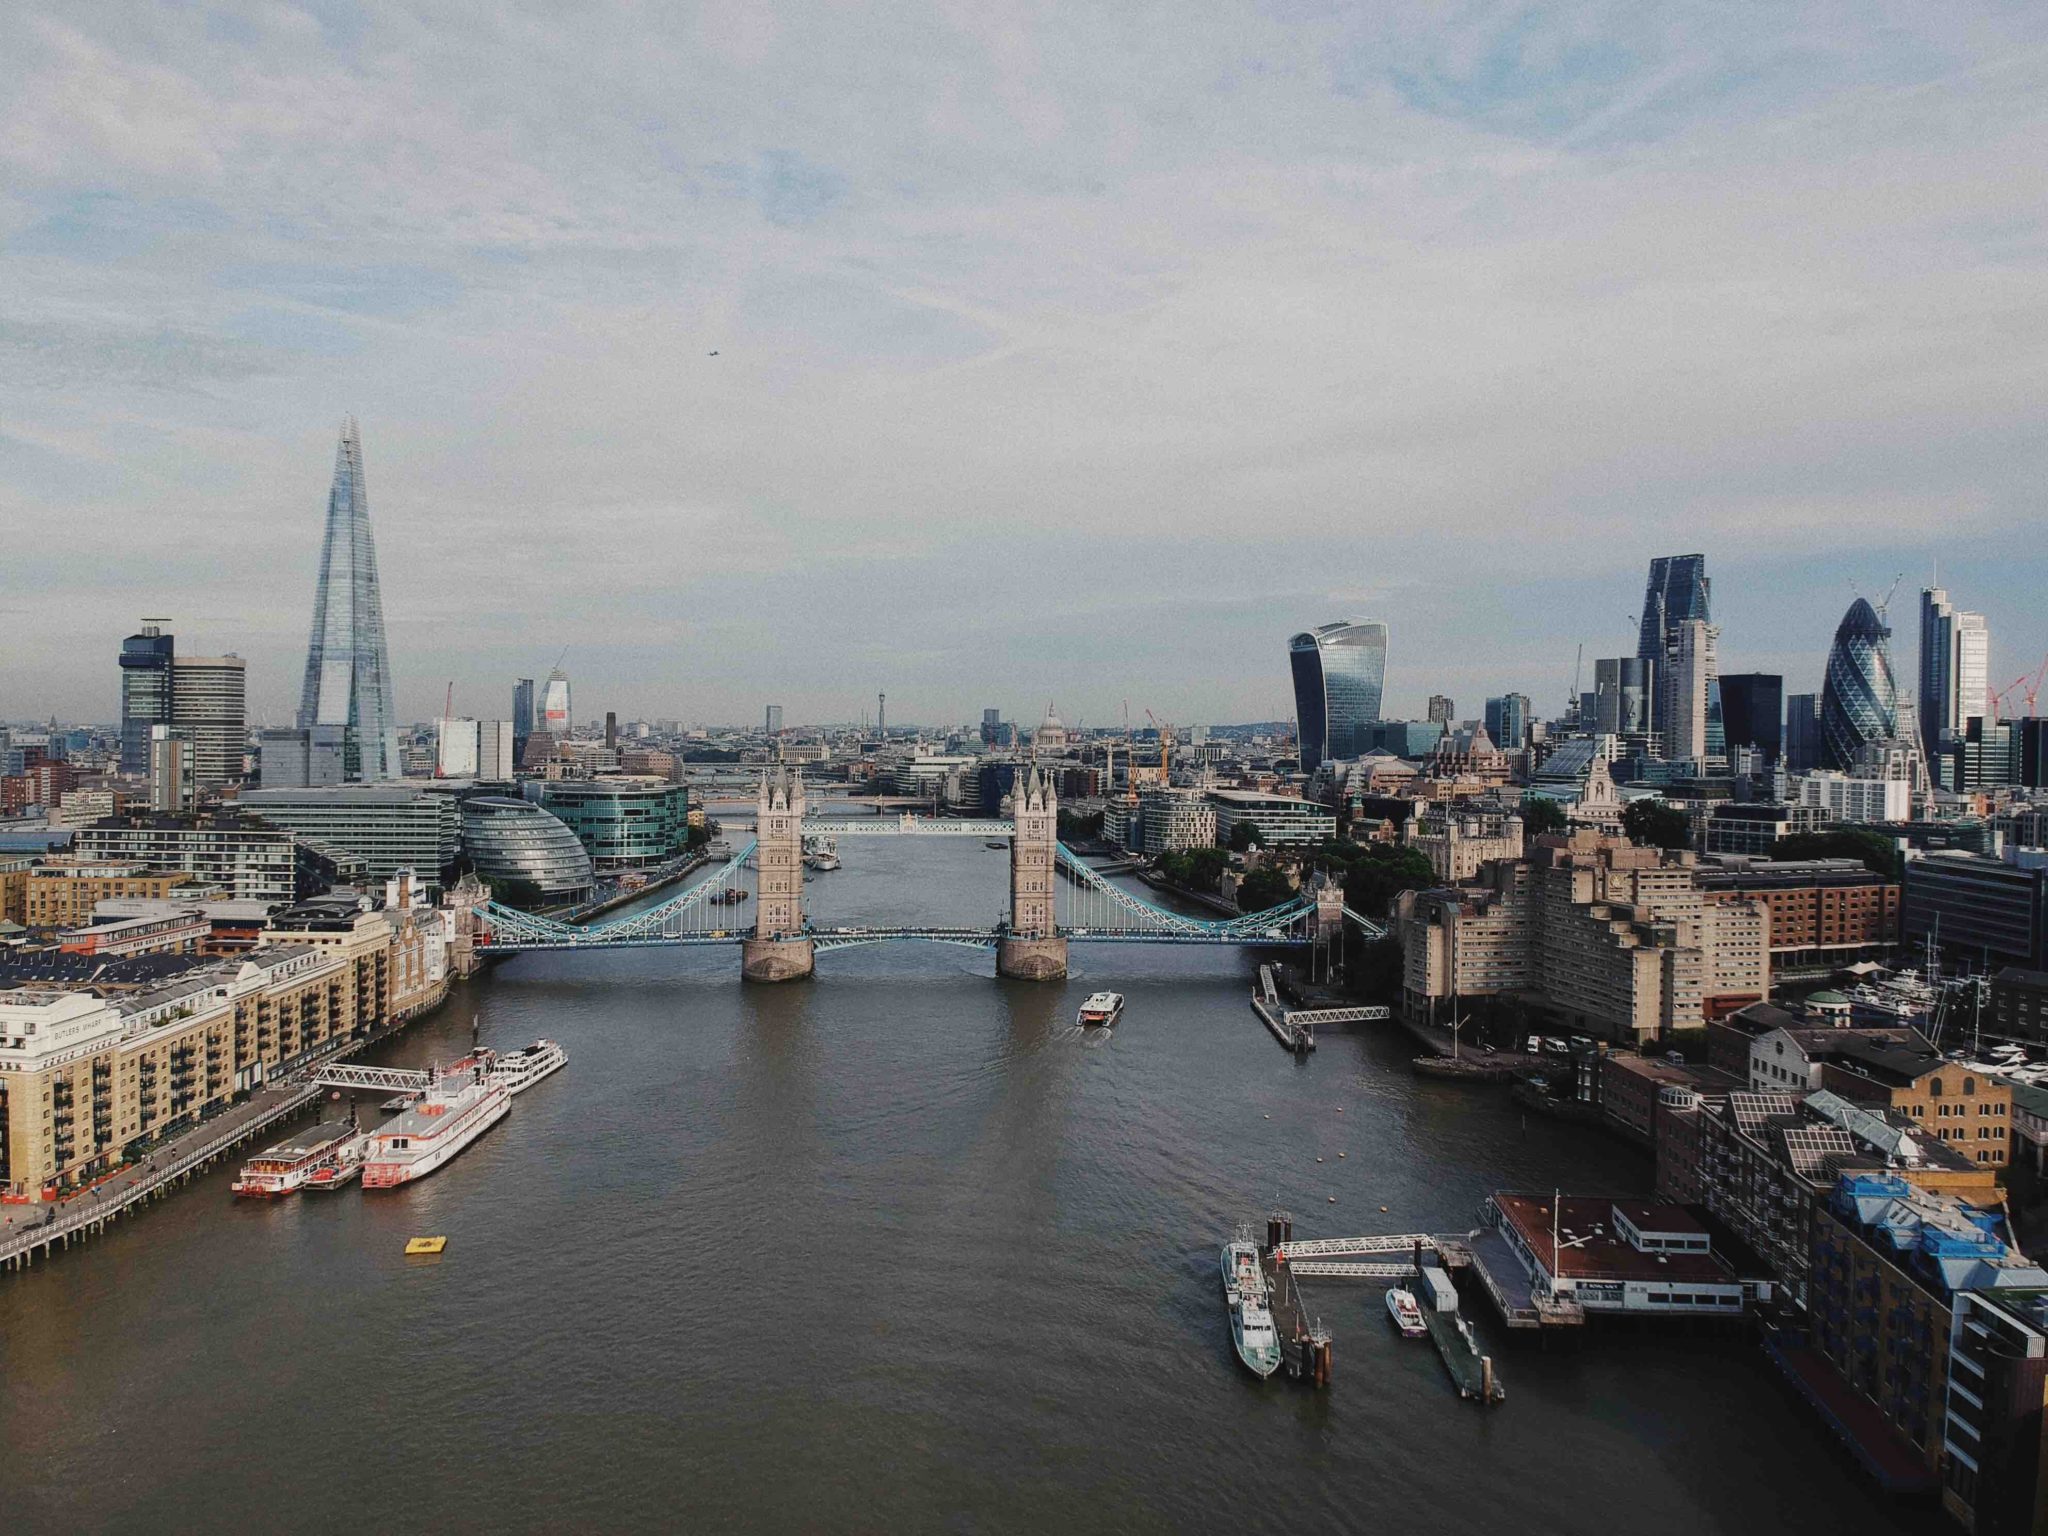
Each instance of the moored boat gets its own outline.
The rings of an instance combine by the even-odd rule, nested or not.
[[[498,1057],[490,1075],[491,1081],[515,1096],[567,1064],[566,1052],[559,1043],[544,1038],[510,1055]]]
[[[313,1174],[344,1159],[359,1159],[365,1137],[353,1121],[324,1122],[267,1149],[250,1160],[230,1187],[237,1197],[276,1198],[307,1187]]]
[[[1077,1015],[1077,1022],[1083,1026],[1113,1026],[1119,1021],[1126,1002],[1120,993],[1101,991],[1090,995],[1082,1004]]]
[[[1271,1376],[1281,1363],[1282,1355],[1268,1300],[1269,1292],[1257,1250],[1248,1231],[1241,1228],[1237,1239],[1224,1246],[1221,1257],[1223,1286],[1235,1350],[1245,1366],[1263,1379]]]
[[[476,1052],[437,1077],[414,1107],[371,1132],[361,1178],[365,1189],[390,1188],[425,1176],[451,1160],[509,1112],[511,1093],[492,1076],[496,1061],[494,1052]]]
[[[1396,1327],[1406,1337],[1422,1337],[1428,1330],[1420,1307],[1414,1295],[1406,1289],[1397,1287],[1388,1290],[1385,1294],[1387,1310]]]

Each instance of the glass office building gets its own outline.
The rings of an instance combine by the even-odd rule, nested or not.
[[[318,726],[340,727],[344,733],[346,773],[350,781],[383,781],[401,777],[398,736],[375,550],[370,526],[360,437],[353,417],[343,425],[331,490],[306,664],[296,725],[303,732]]]
[[[1725,674],[1718,680],[1727,748],[1758,750],[1767,764],[1777,764],[1784,756],[1784,725],[1783,678],[1778,674]]]
[[[1356,757],[1368,749],[1367,728],[1381,718],[1388,635],[1387,626],[1378,620],[1327,624],[1292,637],[1289,647],[1303,770],[1312,772],[1322,762]]]
[[[512,887],[517,894],[529,894],[544,902],[571,900],[588,893],[594,886],[593,858],[572,829],[541,806],[522,799],[496,796],[472,796],[462,802],[463,844],[476,874],[496,888]]]
[[[1824,767],[1847,771],[1867,743],[1896,736],[1898,722],[1896,688],[1889,650],[1890,631],[1867,600],[1859,597],[1849,608],[1838,628],[1826,662],[1820,716],[1821,745]]]
[[[1643,610],[1639,618],[1639,658],[1664,658],[1667,650],[1667,637],[1676,626],[1691,620],[1711,622],[1709,580],[1705,572],[1705,559],[1700,553],[1653,559],[1650,567]]]
[[[601,872],[654,866],[676,856],[684,847],[687,834],[687,792],[684,786],[651,776],[620,776],[583,780],[530,781],[527,792],[577,836]]]
[[[121,739],[120,772],[138,778],[148,773],[151,726],[172,722],[174,638],[153,625],[147,625],[138,633],[124,639],[119,659],[121,671]]]

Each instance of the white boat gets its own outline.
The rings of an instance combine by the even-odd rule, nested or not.
[[[290,1194],[309,1185],[314,1174],[346,1158],[350,1162],[359,1161],[365,1138],[357,1125],[350,1121],[324,1122],[269,1148],[250,1160],[230,1187],[237,1197],[274,1198]]]
[[[437,1077],[412,1108],[371,1132],[362,1175],[364,1189],[389,1188],[421,1178],[448,1162],[509,1112],[511,1094],[492,1077],[497,1058],[488,1050],[475,1052]]]
[[[509,1055],[499,1057],[491,1071],[491,1081],[516,1096],[567,1064],[566,1051],[556,1042],[543,1038],[531,1045]]]
[[[1223,1285],[1236,1352],[1246,1367],[1262,1378],[1270,1377],[1281,1364],[1281,1348],[1269,1306],[1269,1294],[1257,1248],[1243,1229],[1236,1240],[1224,1246],[1221,1257]]]
[[[1083,1026],[1114,1026],[1118,1021],[1126,1004],[1122,994],[1102,990],[1091,995],[1082,1003],[1076,1021]]]
[[[307,1192],[321,1192],[337,1190],[351,1183],[361,1174],[368,1147],[369,1136],[360,1132],[352,1141],[339,1148],[335,1158],[316,1167],[308,1174],[303,1187]]]
[[[1388,1290],[1385,1295],[1387,1309],[1396,1327],[1406,1337],[1422,1337],[1428,1330],[1420,1307],[1414,1295],[1406,1289],[1396,1287]]]

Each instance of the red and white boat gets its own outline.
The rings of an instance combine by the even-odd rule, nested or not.
[[[512,1095],[494,1075],[495,1053],[485,1050],[474,1053],[438,1075],[412,1107],[371,1132],[361,1177],[365,1189],[390,1188],[421,1178],[444,1165],[508,1113]]]
[[[345,1163],[359,1162],[365,1139],[356,1123],[342,1121],[321,1123],[252,1157],[230,1188],[237,1197],[272,1198],[288,1195],[310,1185],[316,1177]]]

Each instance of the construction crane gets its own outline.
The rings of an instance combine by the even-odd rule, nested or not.
[[[2048,677],[2048,657],[2044,657],[2043,662],[2031,672],[2015,679],[2004,688],[1992,693],[1988,701],[1992,717],[2000,719],[2011,719],[2005,708],[2008,698],[2016,692],[2023,698],[2028,716],[2035,715],[2038,698]]]
[[[437,736],[445,732],[446,724],[453,719],[452,710],[453,689],[456,683],[451,679],[448,683],[445,697],[443,714],[437,732]],[[434,778],[445,778],[445,744],[437,740],[435,759]]]
[[[1174,728],[1171,724],[1162,722],[1148,707],[1144,713],[1159,735],[1161,784],[1162,788],[1170,782],[1170,743],[1172,739]]]

